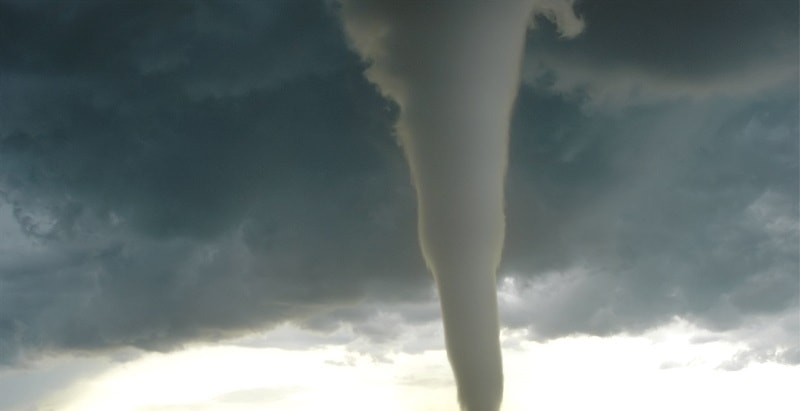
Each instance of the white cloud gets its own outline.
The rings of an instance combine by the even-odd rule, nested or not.
[[[531,17],[530,27],[536,28],[536,17],[539,15],[543,16],[552,21],[556,26],[559,33],[564,37],[571,38],[577,36],[583,31],[585,24],[582,18],[575,14],[574,7],[575,0],[534,0],[534,13]]]

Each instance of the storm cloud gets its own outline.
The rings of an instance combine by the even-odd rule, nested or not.
[[[334,4],[320,1],[72,3],[2,1],[0,11],[0,362],[13,365],[45,352],[101,352],[125,346],[166,351],[190,342],[225,339],[288,322],[326,332],[348,323],[361,335],[379,342],[392,339],[401,324],[429,322],[436,316],[429,277],[416,246],[414,191],[392,128],[399,113],[362,76],[365,66],[347,46]],[[798,30],[796,2],[703,1],[690,8],[635,2],[576,3],[576,10],[586,24],[582,36],[568,41],[543,17],[528,35],[528,53],[512,122],[506,206],[507,235],[500,275],[501,327],[529,329],[531,338],[543,340],[576,333],[600,335],[643,331],[680,317],[706,328],[711,337],[745,342],[753,349],[733,359],[729,367],[760,357],[797,364],[798,306]],[[393,321],[374,321],[394,309]]]

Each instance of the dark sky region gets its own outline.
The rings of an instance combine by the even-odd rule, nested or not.
[[[101,354],[122,347],[169,351],[195,341],[213,342],[290,322],[309,330],[330,331],[344,324],[376,344],[392,340],[401,326],[427,322],[439,316],[417,243],[414,190],[392,128],[398,112],[362,75],[365,65],[347,45],[333,1],[61,1],[0,0],[0,368],[19,368],[47,353]],[[541,341],[578,333],[591,335],[636,334],[681,317],[709,331],[711,336],[748,345],[730,364],[733,370],[752,360],[800,364],[798,196],[798,5],[797,1],[671,1],[576,1],[575,8],[587,25],[576,39],[563,39],[543,17],[529,33],[522,83],[513,117],[507,191],[507,236],[501,271],[501,290],[516,297],[501,301],[501,324]],[[388,311],[393,321],[379,320]]]

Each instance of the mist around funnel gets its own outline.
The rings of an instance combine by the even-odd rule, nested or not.
[[[424,258],[435,279],[440,298],[448,357],[454,373],[461,407],[466,411],[498,411],[502,400],[503,382],[496,290],[496,272],[501,257],[505,227],[504,218],[504,180],[507,167],[508,137],[510,118],[518,87],[525,35],[537,2],[525,0],[480,1],[343,1],[341,11],[345,29],[353,46],[370,65],[365,76],[401,108],[396,130],[408,162],[417,195],[419,241]],[[553,20],[573,21],[563,15],[564,8],[550,7],[545,10]],[[550,6],[571,2],[545,1]]]

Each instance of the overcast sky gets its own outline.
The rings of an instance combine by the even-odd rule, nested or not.
[[[398,112],[363,76],[365,66],[347,45],[334,3],[324,1],[132,2],[0,0],[0,370],[30,366],[45,354],[107,355],[124,348],[169,351],[190,343],[240,338],[288,322],[301,329],[331,332],[347,324],[354,332],[340,337],[342,344],[358,337],[363,351],[396,350],[414,352],[442,346],[437,338],[403,339],[404,330],[438,319],[438,305],[417,244],[414,190],[392,128]],[[615,1],[577,1],[575,8],[586,26],[576,39],[562,39],[549,21],[540,17],[528,35],[522,83],[512,121],[507,197],[507,237],[499,277],[501,326],[537,343],[572,335],[637,335],[680,318],[707,332],[705,338],[744,344],[727,366],[738,369],[755,360],[800,365],[798,119],[798,5],[796,1]],[[314,341],[286,338],[281,346],[304,347]]]

